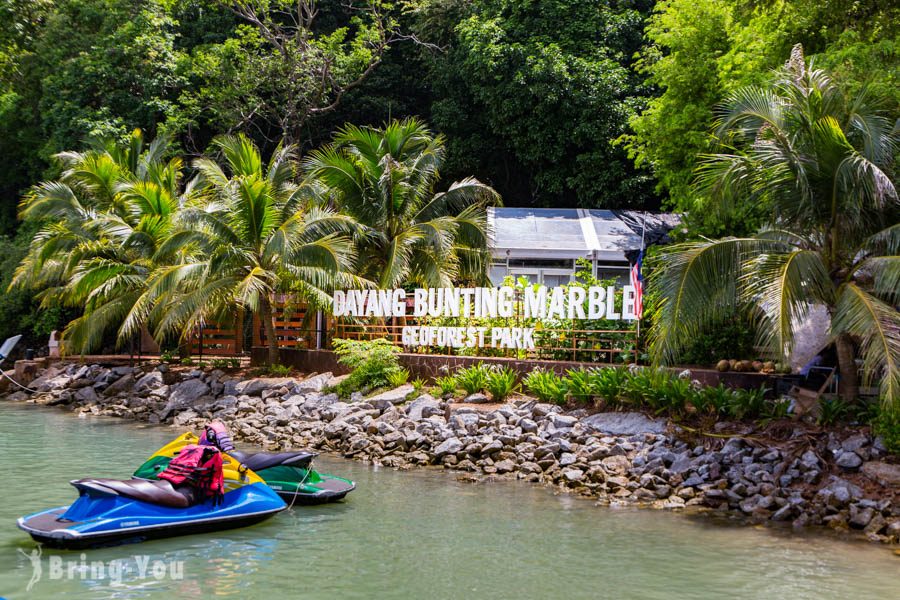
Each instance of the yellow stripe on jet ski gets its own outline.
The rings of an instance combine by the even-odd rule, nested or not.
[[[263,479],[250,469],[240,470],[241,463],[226,453],[222,452],[223,462],[223,473],[226,491],[245,485],[256,483],[265,483]],[[189,432],[180,436],[154,453],[150,458],[157,457],[173,458],[185,446],[199,443],[199,437]]]

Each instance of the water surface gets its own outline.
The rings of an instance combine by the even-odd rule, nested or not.
[[[14,525],[17,516],[73,501],[75,494],[68,480],[88,476],[127,477],[136,466],[179,432],[170,428],[146,427],[111,418],[80,418],[56,409],[0,403],[0,450],[4,459],[4,500],[0,505],[0,598],[134,598],[201,599],[212,595],[246,599],[305,598],[631,598],[647,600],[681,598],[897,598],[900,560],[884,547],[814,535],[793,535],[768,528],[722,527],[707,520],[648,510],[599,508],[588,501],[517,481],[472,485],[457,481],[453,474],[428,470],[397,472],[330,457],[319,457],[318,469],[354,479],[359,485],[343,504],[292,508],[257,526],[214,534],[181,537],[84,552],[85,560],[131,566],[119,581],[91,576],[90,569],[74,571],[74,578],[49,579],[50,555],[78,563],[82,552],[43,551],[43,578],[26,594],[32,565],[20,551],[31,552],[36,544]],[[183,579],[137,577],[138,561],[183,561]]]

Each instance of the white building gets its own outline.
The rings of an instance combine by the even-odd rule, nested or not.
[[[582,257],[591,261],[593,273],[599,278],[615,277],[624,283],[628,278],[630,266],[629,256],[635,257],[642,244],[642,230],[645,226],[645,245],[665,242],[667,232],[677,225],[677,215],[634,211],[614,211],[599,209],[551,209],[498,207],[488,209],[488,221],[492,236],[491,250],[493,259],[490,274],[491,283],[498,286],[507,275],[515,277],[524,276],[533,282],[554,286],[572,281],[575,271],[575,261]]]

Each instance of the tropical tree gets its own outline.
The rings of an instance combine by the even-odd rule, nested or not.
[[[760,203],[769,215],[767,226],[754,236],[690,242],[672,246],[661,254],[652,282],[661,297],[651,348],[657,361],[673,361],[685,344],[704,327],[739,309],[754,312],[760,344],[783,358],[790,355],[797,327],[815,306],[825,307],[830,315],[830,333],[838,354],[841,396],[850,400],[858,394],[857,357],[867,382],[879,379],[884,406],[900,409],[900,221],[898,197],[891,170],[899,135],[895,124],[865,91],[851,98],[824,71],[805,64],[801,48],[795,46],[789,62],[778,72],[772,88],[747,87],[734,92],[721,109],[714,132],[722,151],[705,157],[698,170],[698,191],[711,197],[722,210],[737,203]]]
[[[59,179],[35,185],[22,201],[20,215],[23,219],[42,223],[17,271],[11,286],[38,289],[44,306],[59,304],[83,309],[82,315],[68,324],[62,335],[65,351],[83,353],[99,348],[109,330],[116,330],[119,344],[128,339],[146,324],[145,315],[136,310],[138,299],[145,293],[150,275],[157,266],[157,252],[172,231],[173,218],[181,203],[187,201],[194,189],[193,182],[182,187],[183,166],[180,158],[165,159],[168,153],[168,139],[161,137],[146,145],[141,130],[135,130],[125,142],[105,141],[85,152],[67,152],[56,155],[64,169]]]
[[[184,207],[179,214],[179,227],[160,248],[160,255],[183,257],[155,270],[141,304],[157,325],[156,336],[160,338],[171,333],[186,334],[205,319],[218,317],[238,307],[260,314],[267,340],[269,361],[272,365],[279,361],[273,316],[274,295],[278,292],[294,292],[314,303],[324,304],[333,285],[365,285],[354,273],[353,250],[349,233],[355,225],[351,218],[316,204],[308,186],[295,184],[296,162],[294,149],[289,146],[279,147],[265,166],[258,149],[245,135],[218,137],[213,144],[224,156],[225,168],[206,156],[193,162],[200,176],[199,200]]]
[[[386,288],[412,283],[435,287],[448,286],[455,280],[484,280],[489,256],[486,250],[488,234],[486,206],[500,201],[494,190],[473,178],[452,183],[445,192],[435,193],[445,155],[443,136],[433,135],[421,121],[412,119],[392,122],[381,128],[347,126],[337,134],[332,144],[309,155],[304,163],[310,185],[324,202],[353,217],[360,225],[356,238],[363,275]]]

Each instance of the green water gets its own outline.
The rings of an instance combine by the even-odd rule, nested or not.
[[[295,508],[255,527],[209,535],[181,537],[86,552],[86,561],[131,566],[118,582],[76,568],[72,578],[49,579],[50,556],[78,563],[81,553],[44,550],[42,579],[26,594],[32,565],[18,550],[32,551],[34,543],[14,525],[16,516],[67,503],[75,497],[68,480],[85,476],[126,477],[135,466],[176,435],[173,429],[140,427],[115,419],[80,419],[58,410],[0,403],[0,450],[4,459],[4,500],[0,505],[0,598],[204,598],[213,595],[245,599],[308,598],[624,598],[647,599],[696,598],[897,598],[900,579],[900,558],[880,546],[815,536],[797,536],[769,529],[715,525],[706,520],[653,511],[598,508],[586,501],[518,482],[471,485],[441,471],[397,472],[334,458],[319,458],[318,468],[356,480],[358,487],[344,504]],[[138,577],[138,561],[183,561],[182,579]]]

